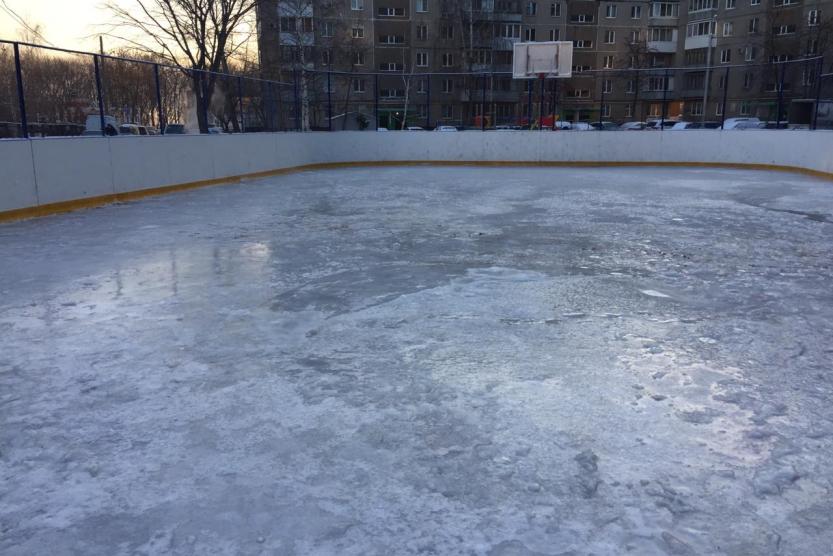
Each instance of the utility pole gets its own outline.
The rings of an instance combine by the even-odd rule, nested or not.
[[[706,69],[704,79],[704,87],[703,102],[701,118],[701,123],[705,124],[706,116],[710,81],[710,77],[712,58],[712,51],[714,39],[716,33],[717,13],[712,16],[710,31],[708,37],[708,43],[706,57]]]

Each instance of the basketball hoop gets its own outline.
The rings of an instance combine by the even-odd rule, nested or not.
[[[548,42],[518,42],[513,44],[513,79],[537,79],[542,80],[550,78],[567,78],[572,76],[573,43],[569,41],[550,41]]]

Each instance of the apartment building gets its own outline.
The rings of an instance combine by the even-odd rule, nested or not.
[[[260,0],[257,11],[261,69],[265,77],[295,83],[293,96],[307,127],[355,128],[358,121],[367,126],[437,125],[523,124],[554,112],[569,121],[604,119],[618,121],[656,118],[719,119],[723,113],[771,118],[780,95],[784,107],[782,117],[807,122],[815,100],[815,89],[820,57],[833,48],[829,38],[833,19],[833,0],[685,0],[681,1],[515,0]],[[569,40],[574,43],[573,77],[564,80],[520,81],[511,79],[512,46],[515,41]]]

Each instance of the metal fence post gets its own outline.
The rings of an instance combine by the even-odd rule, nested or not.
[[[274,98],[272,83],[271,81],[266,81],[266,105],[268,109],[266,113],[267,117],[267,125],[269,132],[274,131],[274,107],[273,96]]]
[[[243,105],[243,93],[242,76],[237,76],[238,101],[240,114],[240,126],[241,134],[245,132],[244,120]]]
[[[552,129],[555,130],[557,129],[556,124],[557,102],[558,92],[558,78],[555,77],[553,85],[552,112],[553,114]]]
[[[211,127],[209,121],[209,109],[210,99],[206,99],[207,93],[207,85],[205,82],[205,75],[202,70],[199,75],[200,75],[200,87],[202,102],[202,108],[203,114],[206,124],[206,128]]]
[[[544,107],[545,85],[545,77],[542,75],[540,78],[540,88],[539,111],[539,131],[543,131],[543,117]]]
[[[817,63],[816,80],[816,91],[814,109],[811,128],[813,130],[817,130],[817,124],[822,84],[823,62],[823,58],[820,58]]]
[[[778,90],[777,104],[776,125],[776,129],[780,128],[781,117],[783,105],[783,88],[785,76],[786,66],[786,62],[781,62],[781,73],[779,81]]]
[[[93,54],[95,79],[100,116],[101,136],[106,136],[105,122],[104,105],[102,86],[101,80],[99,56]]]
[[[485,131],[485,117],[486,95],[486,77],[484,73],[481,77],[482,82],[481,85],[481,121],[481,131]]]
[[[661,115],[661,120],[660,131],[664,131],[665,127],[665,123],[667,116],[667,94],[670,83],[669,75],[669,71],[666,69],[664,73],[663,92],[662,106]]]
[[[378,78],[378,74],[374,74],[374,108],[375,118],[376,132],[379,128],[379,97]]]
[[[28,123],[26,111],[25,96],[23,82],[21,62],[18,42],[13,44],[17,89],[20,115],[21,119],[21,130],[24,138],[29,138]]]
[[[431,89],[431,84],[430,73],[426,77],[426,129],[430,128],[431,120],[430,109],[431,111],[431,97],[430,93]],[[378,107],[377,112],[378,114]]]
[[[295,125],[296,131],[301,131],[300,108],[300,104],[298,86],[298,73],[297,69],[293,69],[293,82],[294,96],[295,118]]]
[[[600,131],[603,130],[603,114],[605,103],[604,105],[605,99],[605,87],[606,81],[604,78],[604,73],[602,73],[602,83],[600,99],[600,104],[598,120],[599,128]]]
[[[331,76],[332,71],[327,71],[327,91],[328,113],[328,131],[332,131],[332,99]],[[346,119],[346,113],[345,116]]]
[[[166,126],[165,117],[162,100],[160,77],[158,64],[154,64],[154,75],[156,94],[158,117],[160,129],[160,133],[164,135],[164,131]]]
[[[533,91],[533,82],[530,80],[526,81],[528,92],[527,117],[527,129],[530,130],[532,129],[532,113]]]
[[[731,67],[727,67],[725,71],[723,87],[723,91],[721,109],[721,131],[724,127],[726,108],[727,103],[728,89],[730,71]]]

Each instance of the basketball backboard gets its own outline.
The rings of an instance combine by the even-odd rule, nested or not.
[[[571,76],[573,52],[573,43],[569,41],[550,41],[548,42],[515,42],[513,50],[513,78],[517,79],[554,78],[566,78]]]

